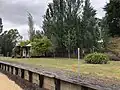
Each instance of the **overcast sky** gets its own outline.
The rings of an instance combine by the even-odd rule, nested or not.
[[[41,28],[42,24],[43,16],[45,13],[48,3],[52,1],[50,0],[0,0],[0,16],[3,20],[4,30],[8,30],[12,28],[14,29],[14,28],[19,30],[20,34],[25,38],[23,39],[27,39],[28,38],[27,34],[28,32],[27,11],[28,11],[32,14],[34,18],[35,28],[41,30],[42,30]],[[106,5],[106,2],[110,1],[108,0],[91,0],[92,5],[97,11],[97,17],[101,18],[103,17],[105,13],[102,8]]]

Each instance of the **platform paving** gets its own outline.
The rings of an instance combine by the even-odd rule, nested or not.
[[[0,74],[0,90],[24,90],[22,88],[13,81],[11,80],[5,75],[1,73]]]

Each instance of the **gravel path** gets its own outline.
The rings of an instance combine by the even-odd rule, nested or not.
[[[12,75],[8,73],[0,70],[0,90],[45,90],[45,89],[42,89],[38,86],[39,85],[33,84],[27,81],[27,80],[22,79],[19,76]],[[14,84],[7,84],[8,82],[7,82],[8,80]],[[1,86],[4,86],[5,87],[5,89],[4,88],[1,88]],[[3,81],[3,76],[5,77],[4,81]],[[18,87],[20,87],[20,89],[19,88],[16,88],[18,84]],[[15,88],[9,88],[12,87],[12,86],[15,87]],[[7,81],[6,80],[7,79]],[[5,84],[3,85],[3,84]],[[1,76],[2,76],[2,77]],[[14,81],[14,82],[13,82]],[[5,85],[5,86],[4,85]]]
[[[0,90],[24,90],[18,86],[15,82],[10,80],[7,76],[1,73],[0,74]]]

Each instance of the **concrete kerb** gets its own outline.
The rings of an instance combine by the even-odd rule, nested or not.
[[[4,71],[4,69],[3,69],[5,65],[15,68],[18,68],[18,71],[20,69],[25,71],[23,72],[27,71],[29,73],[30,72],[46,77],[51,78],[55,80],[57,80],[58,84],[60,79],[60,81],[61,81],[75,85],[82,86],[83,87],[87,87],[91,89],[92,90],[111,90],[106,88],[101,87],[98,85],[92,85],[86,82],[84,82],[77,80],[70,79],[61,77],[54,73],[52,73],[44,71],[39,71],[38,69],[29,67],[27,66],[23,66],[21,65],[8,62],[6,62],[0,61],[0,69],[1,67]],[[58,90],[60,89],[55,89]],[[19,74],[19,71],[18,72]]]

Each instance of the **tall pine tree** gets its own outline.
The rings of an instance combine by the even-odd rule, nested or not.
[[[120,36],[120,0],[110,0],[110,1],[105,7],[106,14],[107,22],[109,26],[109,30],[111,30],[109,32],[111,36]]]
[[[84,9],[82,21],[81,37],[82,38],[83,36],[83,39],[81,41],[82,47],[80,48],[84,48],[90,51],[91,52],[93,52],[97,50],[99,32],[97,26],[97,18],[95,17],[96,13],[96,10],[94,10],[90,3],[90,0],[85,0],[85,5],[83,11]]]

